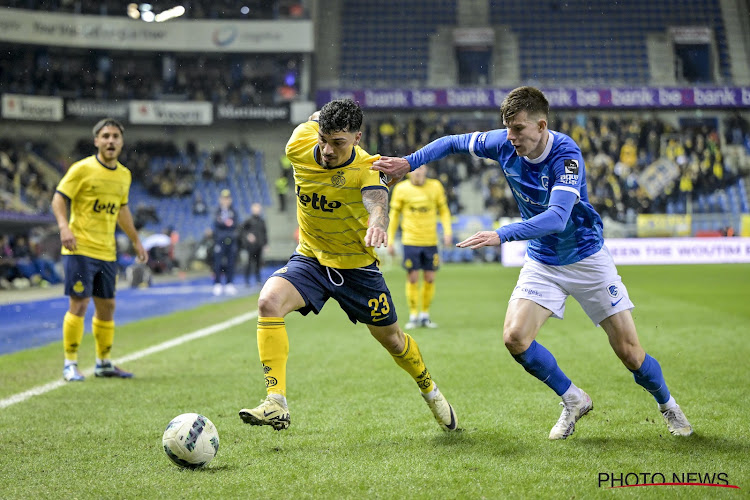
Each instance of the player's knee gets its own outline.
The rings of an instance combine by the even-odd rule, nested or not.
[[[400,329],[396,328],[384,330],[384,329],[370,327],[368,326],[372,335],[388,352],[394,355],[397,355],[402,353],[405,347],[405,335]]]
[[[282,317],[280,306],[280,302],[277,297],[271,294],[261,294],[258,300],[258,313],[260,317]]]
[[[505,346],[511,354],[519,354],[527,350],[531,342],[526,338],[527,336],[519,329],[512,326],[506,325],[503,332],[503,341]]]
[[[639,369],[645,357],[645,353],[640,346],[636,346],[627,344],[629,345],[623,345],[616,349],[616,354],[623,364],[631,371]]]

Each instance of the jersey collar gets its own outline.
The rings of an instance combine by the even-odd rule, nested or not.
[[[105,164],[98,158],[98,154],[96,154],[94,155],[98,163],[105,168],[106,168],[110,170],[115,170],[117,169],[117,165],[114,167],[110,167]]]

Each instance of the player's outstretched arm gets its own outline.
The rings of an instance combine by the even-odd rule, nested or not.
[[[481,231],[456,244],[457,247],[464,248],[476,249],[487,246],[497,246],[501,244],[500,236],[494,231]]]
[[[389,223],[388,200],[388,191],[381,188],[379,189],[369,189],[364,191],[362,197],[364,205],[369,214],[369,225],[364,240],[365,246],[378,248],[382,246],[387,247],[388,239],[387,232]]]

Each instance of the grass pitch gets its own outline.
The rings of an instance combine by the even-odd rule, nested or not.
[[[0,409],[0,498],[425,498],[737,498],[750,496],[749,363],[750,265],[645,267],[619,267],[636,307],[634,315],[644,349],[661,362],[667,382],[695,428],[694,436],[682,440],[669,435],[652,398],[638,386],[610,349],[604,332],[591,324],[575,301],[569,300],[565,321],[548,320],[538,338],[556,357],[563,370],[594,399],[594,408],[567,441],[549,442],[547,434],[561,412],[554,392],[522,370],[502,346],[501,331],[506,303],[519,271],[497,265],[453,264],[439,271],[432,316],[440,329],[413,331],[432,375],[457,412],[463,432],[451,435],[441,432],[413,382],[361,325],[353,326],[333,301],[317,317],[287,316],[291,350],[288,367],[288,389],[292,426],[283,432],[241,424],[236,411],[258,403],[265,394],[255,338],[255,320],[122,364],[137,374],[134,380],[94,379],[64,385]],[[255,310],[253,299],[240,299],[117,327],[114,355],[120,358]],[[222,442],[217,457],[204,469],[185,471],[172,464],[161,449],[161,434],[172,417],[185,412],[205,413],[216,425]],[[61,378],[61,343],[0,357],[0,401]],[[623,476],[629,473],[698,482],[690,473],[710,474],[742,489],[701,486],[658,486],[611,489],[601,474]],[[394,267],[385,273],[403,323],[406,319],[403,271]],[[84,369],[93,367],[93,338],[84,336],[79,363]]]

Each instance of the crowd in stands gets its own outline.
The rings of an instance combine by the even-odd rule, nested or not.
[[[60,243],[58,234],[44,227],[37,227],[27,232],[14,235],[0,234],[0,289],[22,288],[34,285],[45,286],[62,283],[62,273],[59,256],[60,252]]]
[[[744,148],[750,158],[750,124],[739,114],[729,116],[723,125],[723,142],[713,122],[688,123],[678,128],[655,117],[593,113],[553,115],[549,128],[571,135],[580,146],[586,163],[589,199],[602,216],[616,222],[633,223],[638,213],[667,213],[676,206],[676,213],[685,213],[690,199],[724,189],[748,173],[739,171],[723,157],[728,146]],[[187,198],[193,217],[206,217],[211,208],[201,195],[199,186],[220,186],[232,179],[227,164],[230,157],[254,152],[248,145],[229,145],[212,153],[200,152],[192,141],[180,148],[171,141],[138,141],[127,147],[120,160],[132,171],[134,184],[154,199]],[[0,212],[15,212],[49,216],[51,197],[64,168],[42,144],[4,138],[0,142]],[[372,118],[364,131],[362,146],[369,151],[392,156],[405,155],[441,136],[497,128],[496,118],[481,118],[382,115]],[[452,214],[461,214],[469,200],[460,200],[460,185],[472,182],[474,192],[482,192],[483,211],[494,218],[518,216],[517,207],[498,164],[479,160],[468,155],[452,155],[431,165],[431,174],[444,184]],[[25,234],[20,237],[5,235],[2,240],[2,284],[24,279],[34,283],[54,283],[57,279],[45,258],[54,263],[59,262],[59,242],[52,223],[48,231],[55,234],[55,245],[49,245],[49,234]],[[132,207],[136,227],[140,229],[169,224],[152,205],[135,200]],[[287,182],[276,187],[281,199],[287,197],[292,170],[281,155],[279,179]],[[90,141],[84,138],[70,156],[82,158],[92,153]]]
[[[685,202],[691,195],[709,193],[724,188],[737,179],[741,174],[724,160],[719,135],[715,124],[701,123],[676,129],[658,118],[624,117],[616,114],[579,114],[552,119],[549,128],[568,134],[580,145],[587,170],[587,189],[590,201],[601,215],[620,222],[633,222],[638,213],[664,213],[669,201]],[[446,116],[434,119],[395,117],[382,118],[366,131],[363,141],[365,147],[384,155],[403,156],[441,136],[489,129],[499,126],[491,121],[452,119]],[[462,205],[458,197],[458,186],[465,181],[472,181],[483,195],[485,209],[497,217],[518,216],[516,204],[499,167],[495,162],[482,161],[472,157],[450,156],[431,165],[435,177],[444,182],[452,213],[461,213]],[[737,141],[747,142],[750,155],[750,128],[740,115],[733,117],[727,131]]]
[[[297,0],[246,0],[242,2],[235,2],[231,0],[186,0],[178,3],[185,8],[184,18],[191,19],[270,19],[303,18],[308,15],[305,6],[306,2]],[[125,16],[127,12],[126,7],[128,3],[115,0],[6,0],[4,3],[6,7],[72,14],[116,16]],[[155,13],[173,8],[177,3],[170,1],[152,0],[147,2]]]
[[[17,141],[6,138],[0,138],[0,213],[5,211],[41,215],[51,214],[50,201],[60,174],[51,174],[49,170],[41,168],[34,150],[34,144],[29,141]]]
[[[117,51],[77,49],[0,44],[0,49],[6,54],[0,60],[0,88],[9,93],[103,100],[158,99],[204,101],[238,106],[247,105],[271,105],[289,101],[295,97],[298,91],[300,56],[293,54],[161,54],[157,57],[144,53],[126,53]]]

